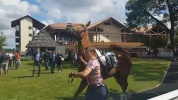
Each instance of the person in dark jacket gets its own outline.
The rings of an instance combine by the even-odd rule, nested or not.
[[[50,57],[51,63],[50,61],[51,65],[51,73],[55,73],[54,72],[56,61],[56,55],[54,50],[51,54],[51,59]]]
[[[62,63],[64,59],[63,55],[60,53],[60,50],[58,50],[58,53],[56,57],[56,61],[59,74],[61,71],[62,73]]]
[[[7,64],[8,62],[8,58],[5,51],[2,51],[2,55],[0,55],[0,75],[2,75],[2,71],[4,70],[6,75],[8,74],[8,68]]]
[[[42,54],[40,52],[40,48],[37,48],[37,50],[35,54],[34,55],[34,66],[32,74],[33,78],[35,73],[36,67],[38,67],[38,77],[40,77],[40,76],[41,67],[40,69],[41,65],[42,60],[41,62],[42,58]]]
[[[49,61],[50,55],[48,51],[47,51],[43,54],[43,58],[45,67],[45,71],[48,71],[49,69]]]

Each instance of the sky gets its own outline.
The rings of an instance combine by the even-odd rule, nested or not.
[[[15,28],[11,28],[11,21],[13,21],[24,16],[29,15],[34,18],[46,25],[55,23],[59,22],[80,23],[84,23],[84,24],[90,21],[93,23],[107,18],[112,17],[117,20],[121,23],[125,23],[126,22],[125,9],[125,5],[128,0],[0,0],[0,33],[4,32],[3,33],[7,38],[7,40],[8,46],[4,47],[5,48],[15,48]]]

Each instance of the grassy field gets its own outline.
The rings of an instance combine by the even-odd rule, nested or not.
[[[0,76],[0,100],[70,100],[72,97],[79,84],[81,79],[74,79],[74,82],[70,83],[68,83],[68,74],[71,70],[75,72],[77,72],[77,68],[71,68],[69,63],[65,62],[63,66],[63,72],[59,74],[56,69],[54,74],[52,74],[48,71],[44,71],[44,66],[42,66],[41,70],[41,76],[37,78],[37,73],[35,77],[31,77],[32,73],[33,66],[33,62],[31,61],[23,61],[22,63],[22,67],[19,68],[21,69],[16,70],[12,68],[9,69],[9,74]],[[155,87],[161,83],[163,78],[170,63],[170,61],[164,60],[159,60],[153,59],[155,60],[143,59],[133,59],[133,64],[132,71],[130,75],[128,80],[129,84],[127,93],[134,93],[146,90]],[[120,87],[113,78],[111,78],[106,80],[106,83],[109,89],[109,99],[110,99],[121,94],[121,90]],[[80,98],[83,98],[85,94],[85,90],[80,94]]]

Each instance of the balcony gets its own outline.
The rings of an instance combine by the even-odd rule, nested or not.
[[[18,31],[16,31],[15,34],[16,37],[20,37],[20,32]]]

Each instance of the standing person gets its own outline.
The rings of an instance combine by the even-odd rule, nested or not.
[[[5,51],[2,51],[2,55],[0,57],[0,75],[2,75],[3,71],[2,73],[3,69],[6,75],[8,74],[8,68],[7,64],[8,62],[8,58]]]
[[[71,50],[71,51],[70,55],[71,67],[74,67],[75,61],[75,55],[74,50]]]
[[[11,51],[9,54],[9,67],[13,66],[12,65],[13,55]]]
[[[37,50],[35,54],[34,55],[34,66],[32,74],[32,76],[33,78],[35,73],[36,67],[38,67],[38,77],[40,77],[40,75],[41,67],[40,69],[41,65],[42,55],[40,52],[40,48],[37,48]]]
[[[77,60],[77,52],[75,50],[74,55],[74,66],[77,66],[78,65]]]
[[[45,71],[48,71],[49,69],[49,52],[47,51],[43,54],[43,58],[45,67]]]
[[[17,50],[15,53],[14,57],[15,59],[15,69],[18,69],[19,65],[21,65],[21,60],[20,62],[21,55],[20,57],[20,52]]]
[[[88,61],[89,59],[88,63],[86,62],[81,58],[80,58],[83,63],[87,66],[84,71],[76,73],[76,74],[72,72],[72,73],[69,74],[69,76],[80,77],[82,78],[85,77],[87,78],[88,87],[86,92],[85,99],[86,100],[107,100],[108,92],[107,86],[105,85],[104,80],[101,76],[100,69],[100,64],[97,58],[97,53],[96,55],[95,49],[94,47],[90,47],[86,50],[86,54]]]
[[[51,55],[51,73],[55,73],[54,72],[56,61],[56,55],[54,50]]]
[[[60,53],[60,50],[58,50],[58,53],[56,57],[56,61],[59,74],[61,71],[62,73],[62,63],[64,59],[63,55]]]
[[[15,67],[15,55],[16,51],[14,49],[13,54],[13,58],[12,59],[13,63],[13,67]]]

